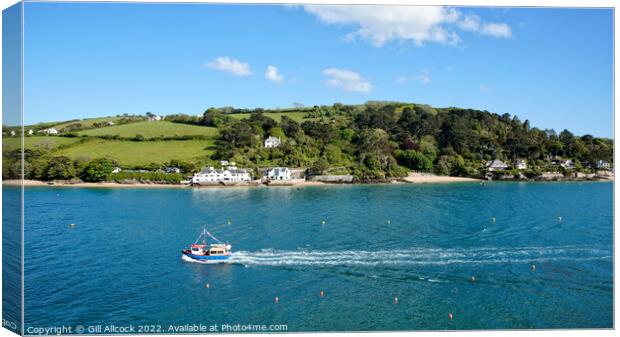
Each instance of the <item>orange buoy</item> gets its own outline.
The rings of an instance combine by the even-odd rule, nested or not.
[[[278,303],[279,301],[279,297],[276,296],[275,299],[275,303]]]
[[[320,293],[320,297],[324,297],[324,291],[321,290]]]
[[[450,313],[449,312],[448,317],[451,321],[453,319],[453,315],[454,314]]]

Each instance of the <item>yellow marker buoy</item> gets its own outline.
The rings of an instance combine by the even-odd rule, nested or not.
[[[279,297],[276,296],[275,299],[275,303],[279,303]]]
[[[320,293],[320,297],[324,297],[324,291],[321,290]]]
[[[449,320],[452,320],[453,319],[453,315],[454,314],[450,313],[448,315]]]

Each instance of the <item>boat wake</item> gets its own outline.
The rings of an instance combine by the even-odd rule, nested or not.
[[[574,261],[605,260],[614,258],[612,250],[603,248],[578,246],[563,246],[559,247],[522,247],[518,248],[496,247],[461,249],[419,248],[412,249],[364,251],[360,250],[335,251],[302,250],[292,251],[269,249],[253,252],[247,251],[234,252],[227,262],[252,266],[353,266],[428,265],[475,264],[529,263],[549,261],[569,260]]]

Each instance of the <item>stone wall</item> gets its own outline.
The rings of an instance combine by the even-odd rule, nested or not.
[[[317,175],[313,176],[307,176],[306,179],[308,181],[316,181],[330,183],[352,183],[354,179],[354,176],[350,175]]]

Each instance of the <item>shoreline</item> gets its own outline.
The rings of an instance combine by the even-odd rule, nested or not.
[[[468,182],[478,182],[483,180],[472,178],[441,176],[426,174],[413,173],[406,177],[392,181],[378,182],[342,183],[330,183],[318,181],[306,181],[297,179],[286,184],[269,184],[255,183],[231,185],[206,185],[194,187],[190,185],[182,184],[133,183],[127,184],[112,182],[101,182],[97,183],[83,182],[52,181],[26,180],[3,180],[2,184],[8,186],[41,187],[70,187],[93,188],[195,188],[199,189],[212,188],[234,188],[251,187],[255,188],[264,187],[298,187],[321,186],[360,185],[386,185],[409,184],[445,183]]]
[[[348,183],[332,183],[317,181],[303,181],[298,179],[289,183],[283,184],[272,184],[254,183],[230,185],[213,185],[193,186],[185,184],[132,183],[128,184],[112,182],[101,182],[97,183],[85,182],[52,181],[26,180],[2,180],[2,186],[44,187],[107,188],[125,188],[164,189],[168,188],[173,189],[208,189],[245,188],[292,187],[333,186],[356,185],[396,185],[419,184],[439,184],[462,183],[478,183],[487,182],[487,180],[475,178],[464,177],[442,176],[425,173],[410,173],[408,176],[390,181],[364,182]],[[608,179],[576,179],[554,180],[495,180],[493,181],[506,182],[512,181],[517,182],[602,182],[608,181],[613,182],[613,178]]]
[[[401,180],[406,183],[417,184],[440,183],[445,183],[468,182],[482,182],[482,179],[465,177],[442,176],[426,173],[410,173],[407,177],[402,178]]]

